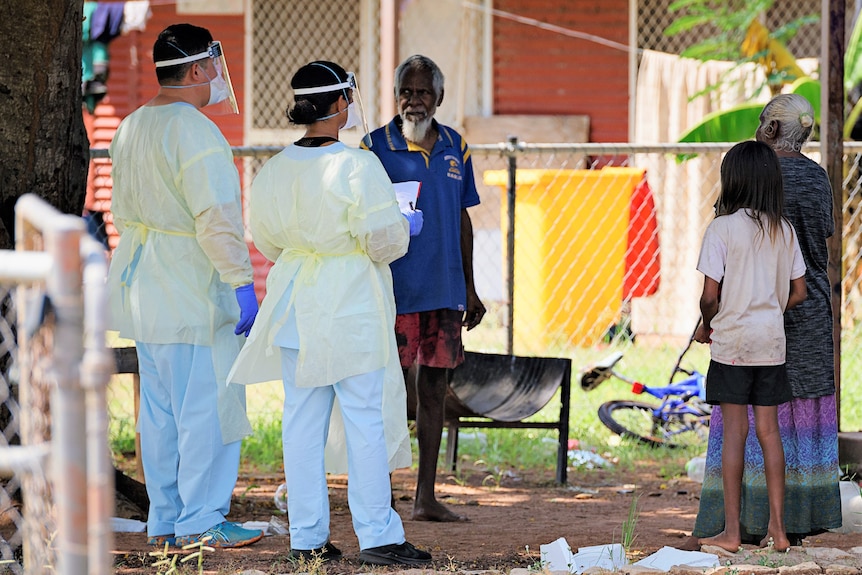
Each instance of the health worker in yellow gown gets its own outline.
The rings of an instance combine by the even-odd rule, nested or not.
[[[389,470],[410,465],[411,455],[406,420],[406,399],[394,334],[395,305],[389,263],[406,254],[410,233],[421,233],[422,212],[399,209],[392,184],[378,159],[371,152],[347,147],[338,140],[339,131],[356,125],[361,115],[354,101],[359,100],[353,76],[333,62],[315,61],[300,68],[291,80],[295,100],[287,115],[292,123],[308,127],[305,136],[268,161],[254,180],[250,198],[250,228],[257,249],[275,264],[270,270],[258,320],[228,379],[245,384],[282,379],[285,395],[282,425],[284,463],[290,524],[291,557],[337,560],[342,554],[330,540],[330,518],[324,453],[334,408],[343,425],[348,473],[348,499],[362,562],[373,564],[422,565],[432,558],[406,541],[401,519],[391,506]]]

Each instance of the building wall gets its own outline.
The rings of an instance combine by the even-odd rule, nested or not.
[[[623,142],[628,140],[628,56],[626,51],[495,15],[493,24],[494,114],[548,114],[585,115],[589,117],[590,131],[589,142]],[[628,0],[573,0],[566,2],[555,0],[495,0],[494,9],[527,17],[565,29],[595,35],[625,45],[628,41]]]
[[[493,74],[482,75],[481,36],[483,31],[481,13],[459,6],[444,9],[434,0],[421,0],[399,4],[400,48],[399,60],[414,52],[428,53],[440,60],[447,77],[446,101],[440,111],[440,120],[461,124],[465,115],[480,114],[480,95],[485,77],[493,83],[493,108],[496,115],[519,116],[530,127],[530,116],[587,116],[590,133],[580,141],[623,141],[627,140],[628,64],[626,52],[496,16],[493,20]],[[178,15],[175,4],[152,3],[152,16],[145,31],[119,37],[111,42],[108,94],[92,116],[84,112],[92,148],[107,148],[121,119],[154,96],[158,90],[151,52],[156,35],[171,23],[188,22],[207,27],[223,44],[242,115],[212,117],[232,146],[249,142],[243,131],[243,114],[249,114],[245,100],[245,18],[241,15]],[[628,0],[574,0],[564,3],[554,0],[494,0],[494,8],[569,29],[596,35],[622,43],[627,41]],[[111,187],[109,160],[95,160],[90,179],[87,208],[103,212],[109,211]],[[258,294],[262,294],[268,263],[251,245]],[[107,212],[107,228],[112,246],[116,245],[117,237]],[[391,86],[380,87],[380,94],[391,94]],[[345,43],[359,44],[360,39],[344,38]],[[543,141],[559,141],[554,136]],[[284,80],[273,75],[275,83]],[[246,171],[238,164],[241,175]]]

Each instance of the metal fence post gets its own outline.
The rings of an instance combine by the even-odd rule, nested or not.
[[[515,244],[515,228],[516,182],[517,164],[516,151],[518,143],[518,136],[509,136],[507,150],[508,154],[507,215],[507,288],[508,308],[507,331],[507,345],[506,350],[508,354],[512,355],[514,344],[514,308]]]
[[[106,282],[108,267],[106,255],[101,244],[89,236],[84,236],[80,252],[85,263],[83,272],[84,300],[84,350],[81,371],[81,385],[85,394],[86,410],[86,452],[88,495],[87,501],[88,533],[88,563],[90,575],[109,575],[113,573],[112,554],[114,537],[111,520],[114,510],[115,493],[114,472],[108,437],[107,391],[111,376],[115,371],[113,353],[107,348],[104,335],[107,327],[105,303],[108,299]]]
[[[54,378],[56,383],[51,404],[52,425],[56,428],[51,433],[54,455],[51,473],[57,506],[58,552],[57,572],[61,574],[88,573],[87,540],[87,506],[85,410],[84,394],[80,386],[80,362],[83,352],[83,325],[81,277],[80,242],[85,231],[82,219],[70,217],[70,223],[59,229],[46,230],[46,248],[57,257],[52,273],[48,275],[47,285],[56,319],[54,358]]]
[[[83,303],[81,241],[87,230],[81,218],[60,213],[38,196],[24,195],[16,204],[18,249],[27,249],[24,230],[36,223],[41,232],[45,251],[52,255],[53,263],[45,278],[45,293],[54,324],[52,347],[53,362],[47,375],[53,383],[50,403],[52,455],[50,473],[56,512],[56,564],[53,571],[60,575],[88,573],[87,526],[87,502],[85,411],[84,393],[80,385],[80,363],[83,353]],[[28,314],[39,313],[40,309],[30,309]],[[25,316],[25,324],[31,317]]]

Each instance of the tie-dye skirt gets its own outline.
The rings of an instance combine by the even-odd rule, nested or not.
[[[779,425],[786,463],[784,514],[786,532],[798,538],[842,525],[837,438],[837,417],[835,395],[812,399],[795,399],[778,407]],[[749,407],[749,432],[746,442],[741,508],[741,523],[744,542],[758,542],[766,534],[769,514],[763,455],[755,433],[753,410]],[[724,515],[721,464],[723,421],[720,406],[714,406],[711,418],[704,478],[699,508],[693,535],[697,537],[713,536],[724,530]]]

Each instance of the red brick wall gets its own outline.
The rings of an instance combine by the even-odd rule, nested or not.
[[[493,20],[494,110],[496,114],[587,114],[590,119],[590,142],[625,142],[628,138],[628,52],[497,16]],[[493,8],[564,28],[597,36],[625,45],[628,41],[628,0],[495,0]]]

